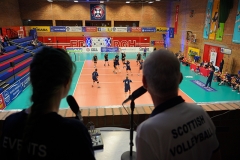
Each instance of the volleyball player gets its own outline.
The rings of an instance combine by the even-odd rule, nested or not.
[[[139,64],[141,59],[141,55],[140,52],[138,52],[137,57],[137,62],[136,60],[138,66],[138,64]]]
[[[128,76],[128,71],[130,71],[131,73],[131,75],[133,75],[131,69],[130,64],[131,63],[127,60],[126,64],[125,62],[126,67],[126,71]]]
[[[117,67],[115,57],[113,60],[113,64],[114,68],[113,73],[117,74]]]
[[[104,56],[105,60],[105,62],[104,66],[106,66],[106,62],[107,63],[109,67],[108,57],[108,53],[107,52]]]
[[[97,55],[95,53],[93,57],[94,64],[94,68],[96,68],[97,63],[98,59]]]
[[[118,70],[120,70],[119,65],[120,65],[119,62],[119,57],[118,52],[115,56],[116,63]]]
[[[131,92],[130,83],[133,81],[127,78],[129,77],[127,75],[125,80],[123,80],[125,93],[125,97],[129,97],[127,95],[128,91],[130,96]]]
[[[120,53],[122,54],[122,59],[123,69],[124,67],[126,55],[125,52]]]
[[[143,56],[146,57],[147,49],[145,46]]]
[[[139,70],[138,77],[140,74],[141,69],[142,71],[143,61],[143,60],[141,60],[139,64],[140,66],[139,65]]]
[[[96,68],[95,70],[92,74],[92,78],[93,82],[92,87],[94,87],[94,83],[97,82],[98,88],[100,88],[98,78],[99,74],[98,76],[98,73]]]

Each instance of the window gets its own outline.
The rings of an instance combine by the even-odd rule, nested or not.
[[[114,27],[139,27],[139,21],[114,21]]]
[[[111,21],[85,21],[85,26],[89,26],[104,27],[111,27]]]
[[[53,24],[52,20],[22,20],[23,24],[23,26],[53,26]]]
[[[82,26],[83,22],[82,24],[82,20],[56,20],[56,26]]]

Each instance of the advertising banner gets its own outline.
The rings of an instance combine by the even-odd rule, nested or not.
[[[156,32],[156,27],[142,27],[142,32]]]
[[[113,27],[112,30],[112,32],[128,32],[128,27]]]
[[[66,47],[67,53],[82,53],[83,52],[83,48],[81,47]]]
[[[170,26],[169,31],[169,38],[174,38],[174,28],[171,28]]]
[[[237,43],[239,44],[240,42],[240,13],[239,15],[240,7],[240,0],[238,3],[238,11],[237,9],[235,24],[234,29],[232,42]]]
[[[105,4],[90,4],[90,13],[91,17],[90,15],[91,20],[106,20],[106,9]]]
[[[142,54],[145,48],[146,48],[147,52],[153,52],[154,47],[153,49],[153,47],[119,47],[119,52],[133,52],[137,53],[138,52],[142,52]]]
[[[217,29],[216,40],[221,41],[223,40],[223,36],[225,23],[219,23],[219,28]]]
[[[0,95],[0,110],[4,110],[6,106],[4,100],[3,96],[2,95],[1,93]]]
[[[216,32],[218,28],[219,22],[219,10],[220,0],[214,0],[212,12],[212,18],[210,26],[210,30],[209,37],[210,40],[214,40],[216,35]]]
[[[210,52],[210,63],[211,61],[214,67],[216,65],[217,53],[218,52]]]
[[[141,33],[142,32],[142,28],[140,27],[128,27],[127,30],[129,32]]]
[[[112,27],[97,27],[97,32],[112,32]]]
[[[169,30],[169,28],[165,27],[156,27],[156,32],[168,32]]]
[[[191,47],[188,47],[188,55],[192,56],[197,55],[195,56],[199,56],[200,53],[200,49]]]
[[[82,32],[82,27],[76,26],[66,26],[66,32]]]
[[[206,13],[205,22],[203,36],[204,39],[208,39],[210,29],[210,25],[212,12],[213,0],[208,0]]]
[[[50,32],[50,26],[31,26],[30,29],[36,29],[38,33],[39,32]]]
[[[160,45],[164,44],[164,40],[155,40],[154,43],[156,45]]]
[[[175,24],[174,29],[175,27],[174,31],[174,34],[177,34],[178,24],[179,8],[179,5],[176,6],[175,20]]]
[[[97,32],[97,27],[82,27],[82,32]]]
[[[119,48],[117,47],[101,47],[101,52],[118,52],[119,50]]]
[[[101,51],[101,47],[83,47],[83,52],[88,53],[100,53]]]
[[[29,74],[28,74],[21,79],[16,82],[4,91],[2,93],[3,99],[4,97],[5,105],[7,106],[22,93],[23,90],[29,85],[30,81]]]
[[[66,32],[66,27],[64,26],[50,26],[50,31],[53,32]]]

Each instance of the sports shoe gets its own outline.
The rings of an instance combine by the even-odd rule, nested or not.
[[[236,93],[239,94],[240,94],[240,92]]]

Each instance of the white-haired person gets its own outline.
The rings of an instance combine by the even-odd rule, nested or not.
[[[146,59],[143,65],[143,75],[142,80],[144,88],[148,91],[152,99],[155,108],[148,119],[139,125],[137,129],[136,142],[136,154],[137,160],[184,160],[182,159],[191,160],[208,160],[212,158],[220,159],[219,143],[215,133],[215,127],[212,121],[208,115],[203,109],[202,107],[191,103],[186,103],[182,97],[178,95],[179,85],[183,78],[182,74],[180,71],[180,63],[173,53],[164,49],[152,52]]]

